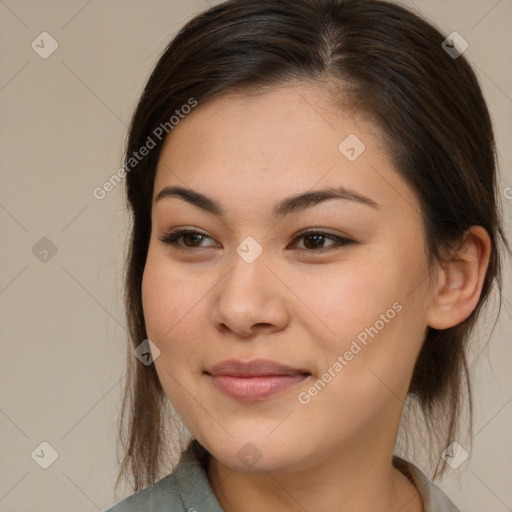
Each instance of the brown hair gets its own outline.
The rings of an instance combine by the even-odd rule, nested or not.
[[[420,406],[428,431],[442,449],[452,441],[459,428],[462,391],[467,388],[471,412],[471,397],[465,350],[469,335],[495,280],[501,292],[500,242],[510,251],[501,226],[497,197],[495,145],[490,117],[475,74],[463,55],[453,59],[441,46],[445,36],[419,16],[396,4],[377,0],[231,0],[211,8],[190,20],[179,32],[165,50],[150,77],[133,116],[127,144],[126,162],[129,167],[132,155],[140,149],[159,126],[169,125],[169,118],[192,98],[200,104],[234,89],[259,89],[293,80],[336,83],[354,109],[372,116],[388,141],[389,153],[398,172],[415,192],[420,200],[430,263],[442,261],[444,251],[460,239],[471,225],[483,226],[489,233],[492,245],[490,260],[478,306],[464,322],[443,331],[429,328],[410,383],[409,396]],[[119,476],[131,474],[135,491],[158,480],[165,458],[169,429],[166,398],[153,365],[141,365],[133,356],[133,349],[147,338],[141,298],[141,284],[151,229],[151,210],[154,179],[163,139],[126,174],[127,197],[133,216],[126,280],[126,308],[131,345],[128,355],[129,372],[119,427],[125,455]],[[438,451],[432,453],[437,474],[442,474],[446,466]]]

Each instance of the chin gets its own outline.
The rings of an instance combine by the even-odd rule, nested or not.
[[[233,471],[248,473],[257,473],[267,471],[277,472],[301,464],[307,456],[308,451],[304,452],[304,444],[298,439],[294,441],[290,435],[275,436],[272,440],[272,434],[267,438],[268,432],[263,435],[242,436],[226,439],[220,441],[197,438],[200,443],[220,462]],[[288,438],[289,443],[288,447],[283,441],[284,436]],[[301,448],[300,452],[296,449],[299,445]]]

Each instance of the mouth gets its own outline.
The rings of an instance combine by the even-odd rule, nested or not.
[[[278,393],[294,388],[312,375],[306,370],[301,368],[296,368],[271,361],[260,359],[247,362],[246,363],[234,360],[224,361],[213,366],[204,373],[209,376],[214,387],[221,392],[235,399],[246,401],[254,401],[263,400]]]

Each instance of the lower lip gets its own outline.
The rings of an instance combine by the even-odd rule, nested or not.
[[[261,400],[283,391],[287,390],[296,386],[305,380],[309,375],[298,374],[296,375],[274,375],[245,377],[222,375],[210,376],[215,387],[224,393],[236,399],[249,401],[253,400]]]

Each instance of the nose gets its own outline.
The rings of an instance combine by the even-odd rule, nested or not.
[[[212,318],[215,327],[223,333],[231,332],[241,337],[246,338],[263,333],[268,334],[283,330],[289,322],[290,316],[285,295],[287,288],[276,275],[276,271],[269,268],[263,252],[254,262],[248,263],[235,252],[233,259],[233,263],[230,270],[215,288],[215,297]]]

